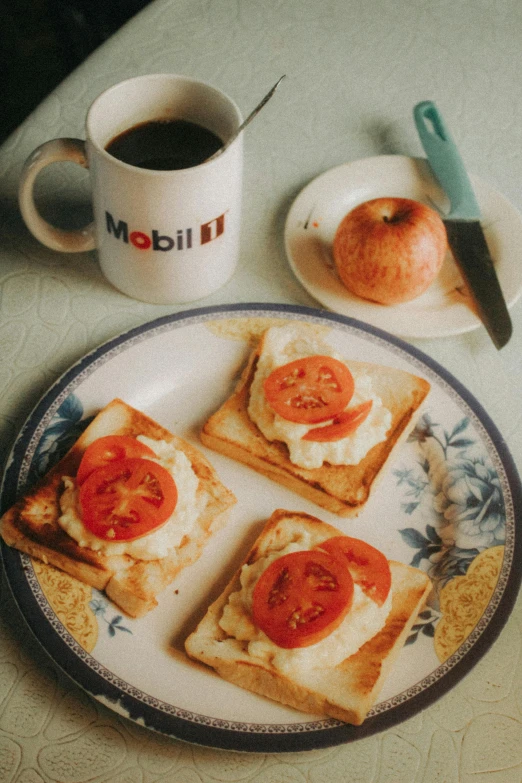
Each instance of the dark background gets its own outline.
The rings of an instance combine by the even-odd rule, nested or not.
[[[59,83],[97,47],[151,0],[0,0],[0,144]]]

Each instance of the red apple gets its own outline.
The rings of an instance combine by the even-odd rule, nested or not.
[[[421,202],[397,197],[382,197],[361,203],[345,216],[338,227],[333,244],[334,261],[341,281],[349,291],[360,297],[384,304],[395,304],[412,300],[424,292],[437,276],[441,268],[447,248],[447,237],[444,225],[436,211]]]

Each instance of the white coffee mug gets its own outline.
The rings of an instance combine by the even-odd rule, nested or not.
[[[86,118],[86,141],[65,138],[48,141],[35,150],[24,165],[19,188],[19,204],[25,223],[37,239],[53,250],[75,252],[97,249],[102,273],[117,289],[136,299],[159,304],[173,304],[193,301],[209,295],[226,283],[234,272],[239,254],[243,152],[241,132],[228,148],[214,158],[188,168],[167,171],[146,169],[120,161],[105,150],[108,143],[122,132],[149,121],[181,119],[197,124],[213,132],[226,144],[242,122],[240,110],[229,97],[209,84],[178,75],[155,74],[135,77],[110,87],[92,103]],[[57,161],[72,161],[90,170],[94,222],[78,231],[66,231],[50,225],[37,211],[33,194],[36,177],[43,168]]]

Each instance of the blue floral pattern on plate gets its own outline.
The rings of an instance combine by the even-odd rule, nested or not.
[[[60,405],[42,436],[36,448],[28,476],[29,487],[46,474],[49,469],[65,454],[89,424],[93,417],[83,418],[84,410],[80,399],[74,394],[70,394]]]
[[[462,418],[451,432],[438,433],[442,426],[433,422],[428,414],[424,414],[408,439],[418,442],[423,460],[416,475],[410,470],[396,470],[397,484],[406,488],[406,499],[402,508],[410,517],[427,501],[431,506],[435,525],[426,525],[426,536],[422,535],[417,528],[406,528],[400,531],[403,538],[417,553],[410,562],[418,567],[423,559],[429,560],[429,575],[437,581],[446,581],[453,576],[465,573],[472,558],[484,549],[504,543],[506,516],[503,497],[498,474],[486,454],[476,452],[477,442],[471,437],[464,437],[463,432],[469,427],[469,419]]]
[[[410,467],[393,471],[398,485],[404,492],[403,511],[411,518],[429,516],[422,533],[422,523],[398,530],[403,539],[415,552],[410,562],[413,567],[425,567],[433,582],[437,592],[454,577],[464,575],[475,557],[487,548],[504,544],[505,538],[506,514],[502,490],[498,474],[479,442],[469,432],[470,419],[462,417],[450,432],[432,420],[429,413],[424,413],[408,439],[418,444],[421,457],[416,473]],[[419,616],[419,621],[414,627],[408,643],[415,641],[420,633],[433,637],[435,625],[440,616],[436,609],[428,609]]]
[[[122,624],[123,616],[122,614],[116,615],[110,621],[106,616],[109,606],[109,602],[100,596],[90,601],[89,605],[95,616],[106,623],[109,636],[114,637],[117,631],[123,631],[132,634],[131,630]]]

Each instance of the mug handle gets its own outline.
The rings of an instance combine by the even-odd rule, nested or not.
[[[93,222],[78,230],[64,230],[53,226],[41,217],[36,207],[34,199],[34,185],[37,175],[47,166],[53,163],[67,161],[76,163],[88,169],[85,141],[73,138],[62,138],[48,141],[35,149],[24,164],[18,190],[19,206],[24,220],[28,228],[41,243],[54,250],[65,252],[82,252],[94,249],[96,245]]]

